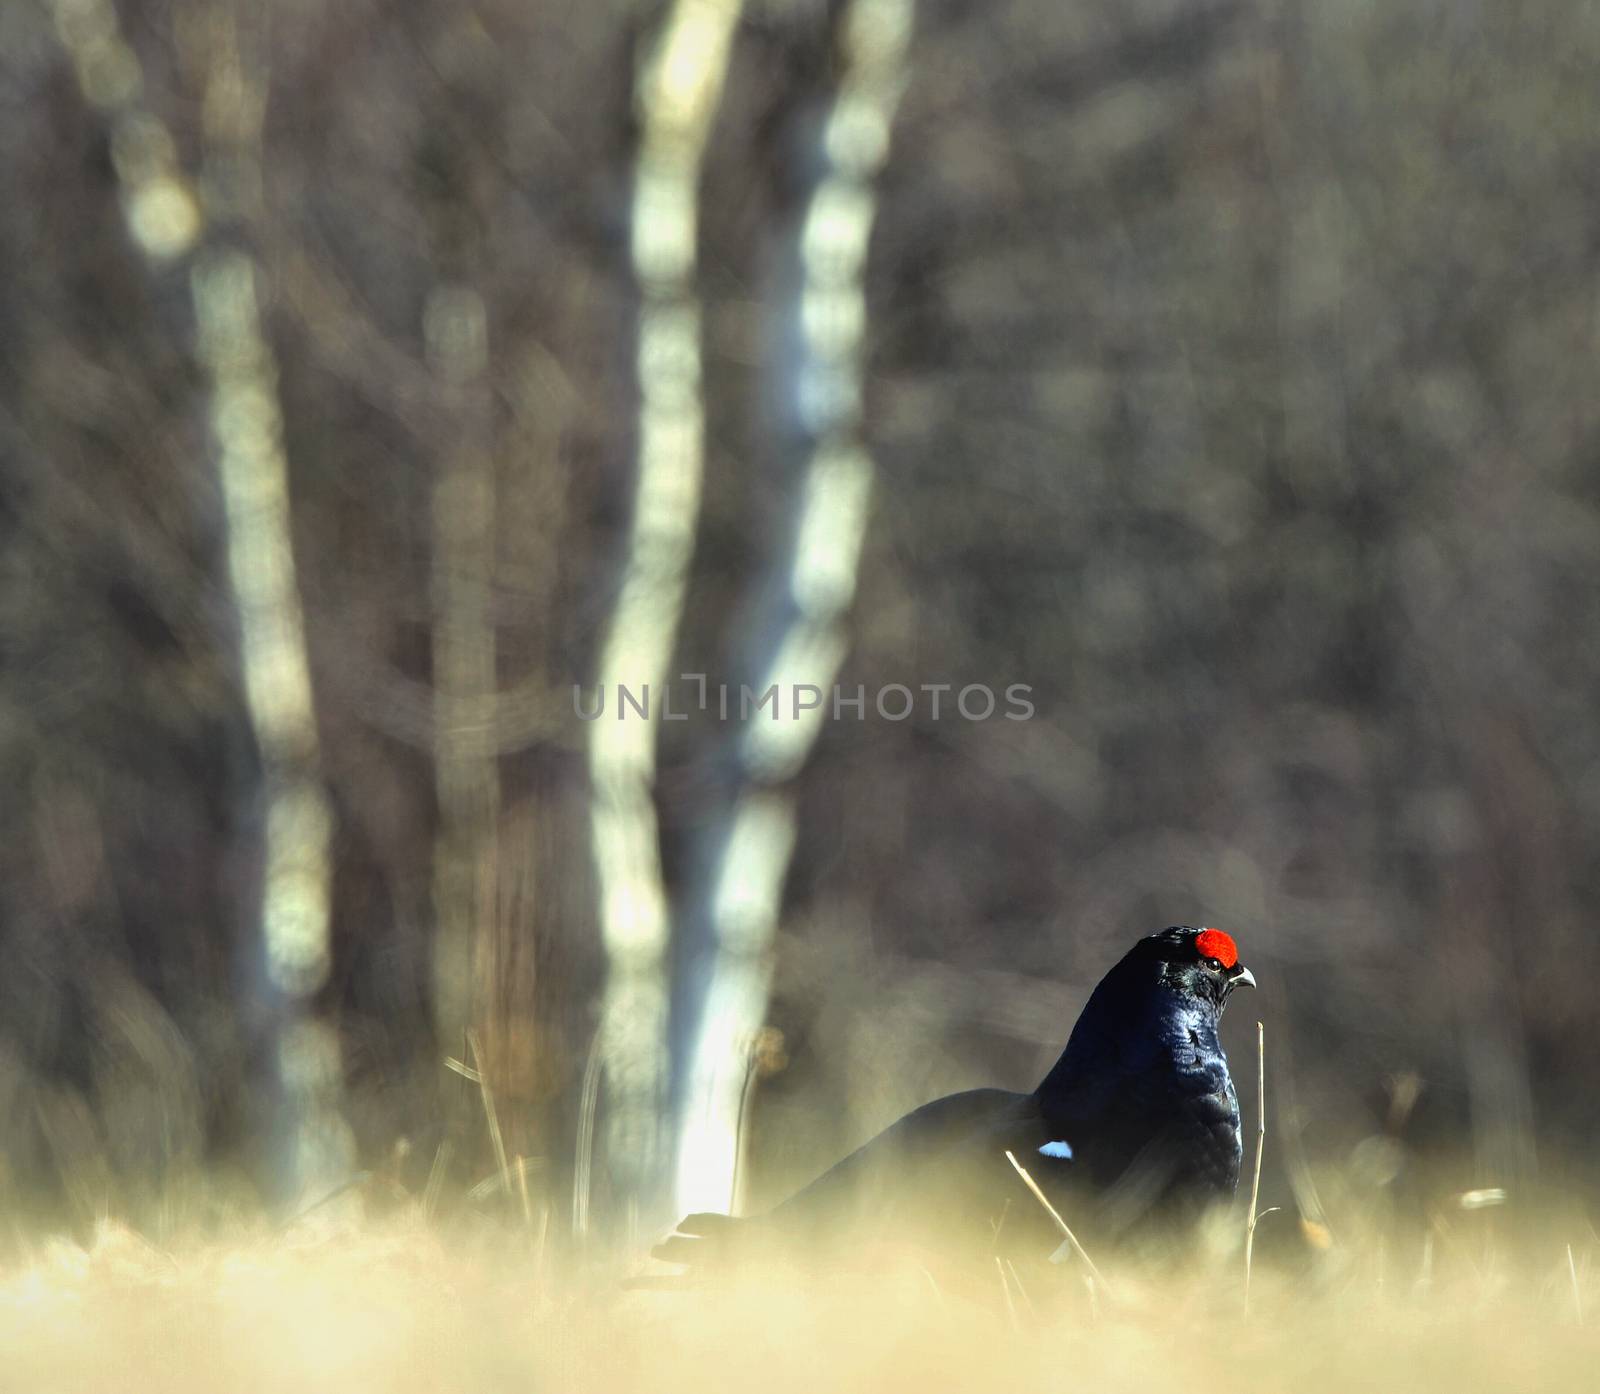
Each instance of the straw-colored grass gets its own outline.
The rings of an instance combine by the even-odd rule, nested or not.
[[[1503,1251],[1497,1260],[1441,1243],[1422,1282],[1358,1255],[1312,1278],[1288,1278],[1257,1260],[1248,1319],[1238,1265],[1113,1275],[1114,1300],[1090,1300],[1078,1273],[990,1273],[992,1302],[968,1301],[912,1265],[895,1277],[844,1276],[820,1285],[750,1281],[739,1287],[623,1292],[614,1269],[565,1262],[544,1251],[537,1229],[451,1230],[428,1226],[416,1215],[370,1228],[324,1218],[287,1232],[163,1251],[108,1223],[87,1248],[56,1241],[0,1271],[0,1389],[26,1391],[466,1391],[942,1390],[1209,1390],[1580,1391],[1595,1388],[1600,1332],[1579,1322],[1582,1309],[1596,1310],[1593,1238],[1548,1253]]]

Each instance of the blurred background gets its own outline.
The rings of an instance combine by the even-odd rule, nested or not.
[[[647,0],[348,0],[11,0],[0,15],[0,1191],[14,1229],[120,1215],[162,1231],[327,1196],[528,1219],[552,1234],[641,1238],[683,1207],[762,1206],[908,1107],[953,1086],[1037,1082],[1097,978],[1136,936],[1175,922],[1229,927],[1265,990],[1225,1023],[1248,1112],[1262,1014],[1274,1111],[1266,1196],[1323,1219],[1322,1163],[1364,1196],[1587,1185],[1600,1139],[1594,997],[1600,825],[1600,280],[1600,13],[1593,6],[1344,0]],[[780,710],[739,717],[740,693],[778,686]]]

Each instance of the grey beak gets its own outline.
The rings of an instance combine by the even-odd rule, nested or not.
[[[1257,987],[1256,979],[1249,969],[1240,965],[1236,974],[1229,979],[1229,987],[1246,986],[1253,988]]]

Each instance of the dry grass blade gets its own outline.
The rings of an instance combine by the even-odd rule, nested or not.
[[[1004,1229],[1011,1205],[1011,1199],[1008,1195],[1005,1199],[998,1220],[992,1221],[993,1235],[992,1250],[998,1251],[1000,1236]]]
[[[478,1075],[478,1083],[483,1104],[498,1173],[502,1180],[509,1177],[510,1169],[493,1095],[485,1075],[483,1058],[475,1032],[468,1031],[467,1038],[474,1066]]]
[[[1031,1319],[1037,1320],[1037,1313],[1025,1285],[1012,1260],[1007,1258],[1004,1264],[1010,1278],[1028,1311]]]
[[[1418,1276],[1415,1286],[1419,1292],[1424,1292],[1431,1288],[1433,1280],[1434,1252],[1434,1236],[1431,1230],[1424,1236],[1422,1254]]]
[[[449,1138],[441,1139],[431,1166],[423,1197],[423,1214],[425,1219],[432,1217],[444,1182],[452,1152],[452,1145]]]
[[[360,1171],[326,1192],[291,1215],[278,1226],[278,1233],[286,1231],[309,1215],[356,1188],[364,1184],[372,1178],[372,1171]],[[1571,1251],[1569,1246],[1569,1260]]]
[[[482,1200],[498,1192],[511,1193],[514,1181],[520,1193],[525,1222],[532,1226],[531,1203],[525,1175],[529,1169],[541,1165],[540,1159],[530,1159],[520,1155],[503,1170],[497,1172],[472,1186],[468,1192],[469,1199],[476,1201]]]
[[[1086,1267],[1096,1282],[1109,1294],[1110,1286],[1063,1218],[1051,1203],[1028,1172],[1018,1161],[1012,1151],[1006,1150],[1005,1156],[1030,1191],[1051,1217],[1069,1245]]]
[[[538,1234],[535,1246],[535,1273],[538,1284],[542,1287],[545,1277],[546,1260],[551,1214],[551,1206],[547,1203],[541,1206]]]
[[[1566,1257],[1573,1298],[1576,1323],[1581,1327],[1584,1323],[1584,1314],[1580,1289],[1572,1245],[1569,1242],[1566,1246]]]
[[[481,1085],[482,1079],[480,1072],[460,1060],[453,1057],[447,1057],[444,1061],[445,1067],[472,1083]]]
[[[1019,1334],[1021,1330],[1021,1323],[1012,1296],[1004,1264],[999,1256],[994,1257],[998,1278],[1000,1283],[1011,1328],[1014,1334]]]
[[[1253,1262],[1253,1244],[1258,1220],[1259,1191],[1266,1129],[1265,1122],[1264,1024],[1258,1020],[1258,1099],[1256,1145],[1245,1249],[1245,1265],[1244,1306],[1247,1313],[1249,1308]]]
[[[588,1230],[594,1142],[598,1095],[603,1061],[602,1034],[597,1031],[592,1039],[582,1084],[577,1132],[577,1146],[574,1171],[572,1228],[574,1238],[585,1239]]]
[[[761,1063],[765,1037],[774,1033],[772,1028],[764,1028],[750,1034],[745,1044],[745,1077],[741,1090],[734,1135],[734,1165],[730,1191],[730,1213],[737,1215],[743,1212],[743,1190],[745,1179],[748,1145],[747,1126],[751,1113],[755,1093],[762,1075]]]
[[[532,1205],[527,1180],[527,1173],[530,1163],[529,1159],[519,1153],[515,1162],[515,1171],[521,1208],[526,1228],[532,1228]]]

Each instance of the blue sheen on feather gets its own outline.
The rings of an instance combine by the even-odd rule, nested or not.
[[[1069,1142],[1062,1140],[1048,1142],[1038,1148],[1039,1155],[1057,1159],[1070,1160],[1073,1156],[1073,1149]]]

